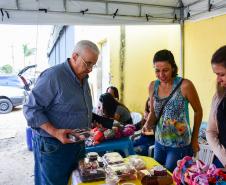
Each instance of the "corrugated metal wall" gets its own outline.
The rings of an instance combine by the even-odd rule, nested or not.
[[[65,59],[71,56],[74,46],[74,26],[63,26],[58,35],[56,37],[58,38],[54,38],[55,42],[50,50],[49,55],[49,65],[52,66],[56,65],[65,61]]]

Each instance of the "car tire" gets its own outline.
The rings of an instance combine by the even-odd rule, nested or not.
[[[5,98],[1,98],[0,101],[0,114],[5,114],[11,112],[13,108],[13,104],[12,103],[9,99]]]

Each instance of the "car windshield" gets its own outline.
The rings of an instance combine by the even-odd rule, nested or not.
[[[10,75],[12,76],[6,75],[0,75],[0,86],[10,86],[23,88],[24,84],[23,86],[23,83],[20,78],[16,75]]]

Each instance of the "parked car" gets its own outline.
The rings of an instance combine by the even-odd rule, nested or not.
[[[25,102],[26,97],[25,90],[22,88],[14,86],[0,86],[0,112],[1,114],[6,113],[8,113],[12,111],[14,107],[21,105]]]
[[[23,73],[29,69],[36,67],[36,65],[30,65],[32,66],[28,66],[23,69],[16,75],[0,75],[0,114],[8,113],[12,111],[14,107],[21,105],[24,103],[28,94],[28,91],[30,91],[30,88],[32,84],[32,81],[28,79],[26,79],[23,75]]]
[[[0,75],[0,86],[11,86],[21,88],[23,88],[24,85],[22,81],[19,76],[15,75]]]

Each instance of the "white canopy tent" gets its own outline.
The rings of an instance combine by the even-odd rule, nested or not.
[[[226,13],[226,0],[138,0],[140,1],[132,0],[116,0],[112,1],[108,0],[0,0],[0,23],[5,24],[59,24],[63,25],[82,24],[96,25],[100,24],[104,25],[117,24],[165,24],[180,23],[186,20],[196,20]]]
[[[193,20],[197,20],[207,18],[218,15],[226,14],[226,0],[0,0],[0,24],[21,24],[42,25],[46,24],[50,25],[59,25],[54,27],[53,36],[52,40],[50,40],[51,46],[53,46],[63,25],[122,25],[122,24],[126,25],[165,24],[180,24],[181,28],[181,66],[182,76],[184,69],[183,65],[184,51],[184,46],[183,42],[184,36],[184,21]]]

